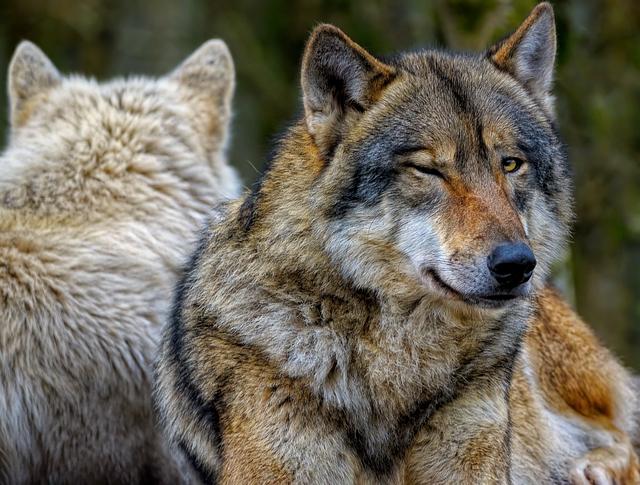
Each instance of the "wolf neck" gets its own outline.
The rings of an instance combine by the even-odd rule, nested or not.
[[[371,291],[359,290],[342,276],[326,255],[315,236],[312,221],[316,224],[325,216],[310,207],[309,195],[317,178],[325,168],[304,129],[299,125],[293,129],[258,191],[247,198],[234,216],[238,224],[229,229],[241,232],[240,244],[251,247],[251,266],[258,269],[258,282],[255,275],[248,276],[266,300],[254,317],[255,325],[244,335],[248,343],[261,346],[265,335],[277,335],[262,349],[290,377],[303,378],[324,403],[339,409],[353,420],[375,421],[383,436],[390,429],[397,429],[400,422],[418,422],[457,395],[464,383],[491,372],[499,386],[507,385],[509,370],[517,351],[527,316],[524,308],[511,311],[509,317],[484,317],[454,314],[422,297],[411,302],[398,302]],[[375,448],[376,435],[364,438],[366,448]],[[263,334],[255,336],[258,327]]]

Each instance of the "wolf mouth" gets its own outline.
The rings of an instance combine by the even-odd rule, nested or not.
[[[511,301],[517,298],[518,295],[508,294],[473,295],[464,294],[449,285],[440,277],[436,271],[432,269],[429,269],[424,272],[439,288],[455,298],[463,301],[468,304],[472,305],[490,307],[494,308],[502,306]]]

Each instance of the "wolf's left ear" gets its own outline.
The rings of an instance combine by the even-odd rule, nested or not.
[[[30,101],[39,95],[60,84],[61,77],[58,71],[46,55],[34,44],[28,41],[22,41],[16,49],[11,60],[8,73],[8,91],[10,106],[11,125],[15,128],[23,124],[31,111],[28,107]]]
[[[489,59],[498,67],[510,73],[520,82],[552,112],[553,106],[553,100],[551,92],[556,51],[556,35],[553,8],[549,3],[545,2],[537,5],[517,30],[512,34],[489,49],[488,54]]]
[[[301,81],[306,125],[323,155],[329,154],[338,142],[349,117],[358,116],[372,105],[379,97],[383,89],[395,76],[395,69],[377,59],[353,41],[337,27],[325,24],[317,27],[313,32],[306,46],[302,64]]]
[[[235,69],[231,54],[225,42],[219,39],[213,39],[206,42],[194,52],[171,73],[170,77],[191,90],[200,97],[207,97],[212,103],[210,108],[220,110],[225,113],[229,112],[235,86]]]

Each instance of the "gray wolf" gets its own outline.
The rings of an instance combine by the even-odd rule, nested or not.
[[[638,483],[637,458],[629,441],[636,404],[630,377],[547,282],[550,265],[561,251],[572,219],[571,173],[555,125],[551,89],[556,42],[552,7],[541,3],[515,32],[480,55],[418,50],[381,59],[373,56],[334,26],[322,25],[313,31],[304,52],[301,74],[304,116],[284,134],[267,171],[254,188],[209,226],[177,292],[172,320],[162,341],[155,395],[161,418],[173,441],[184,450],[205,481],[224,483],[613,483]]]
[[[0,482],[9,484],[32,483],[180,483],[184,466],[154,426],[151,396],[152,364],[170,303],[170,295],[210,207],[238,192],[238,178],[224,159],[235,70],[227,48],[221,40],[208,41],[171,74],[158,79],[135,77],[101,83],[79,76],[62,76],[41,50],[27,41],[19,45],[9,67],[10,140],[0,159]]]

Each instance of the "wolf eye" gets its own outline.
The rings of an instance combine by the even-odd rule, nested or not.
[[[521,167],[524,162],[520,159],[513,157],[509,157],[502,159],[502,168],[505,173],[512,173],[517,172]]]
[[[444,179],[444,175],[438,170],[434,168],[424,166],[409,162],[404,165],[422,174],[434,176]]]

